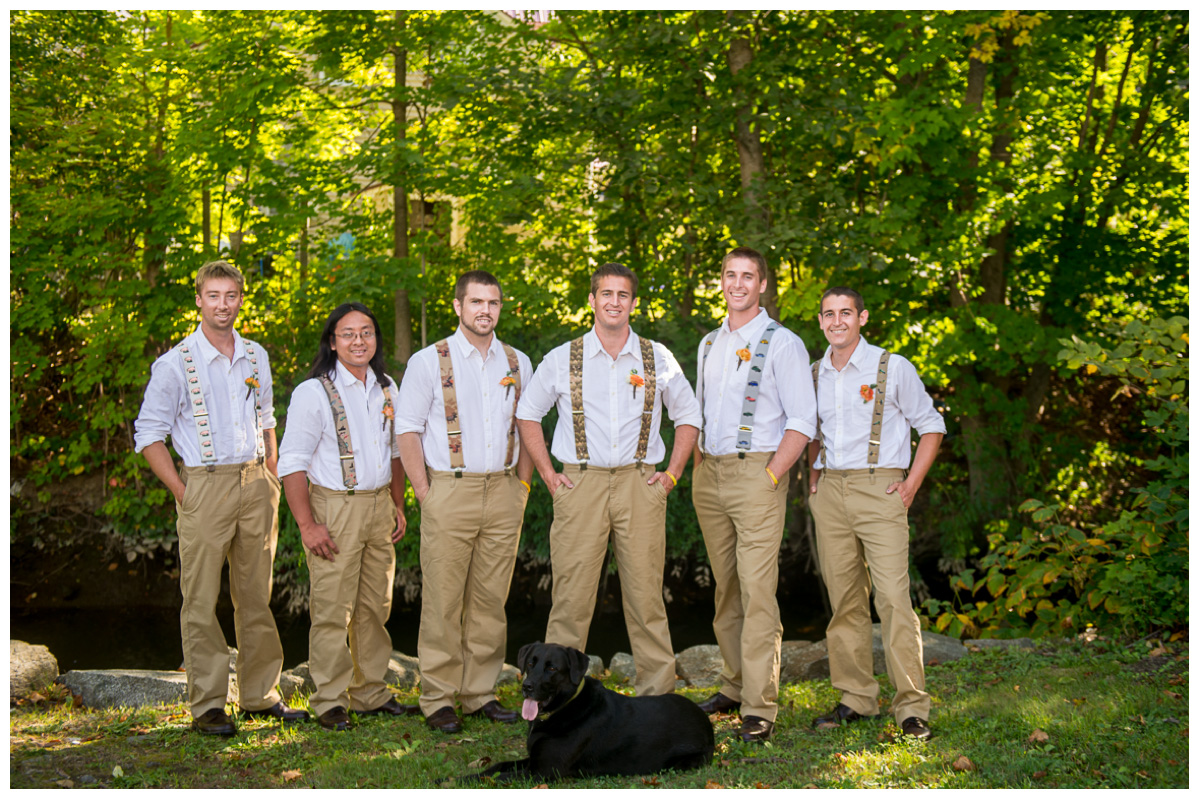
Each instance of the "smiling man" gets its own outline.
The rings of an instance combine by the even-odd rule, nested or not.
[[[506,601],[517,552],[533,466],[517,435],[515,415],[523,384],[533,375],[528,357],[499,340],[495,333],[503,304],[500,284],[491,273],[479,270],[465,272],[456,283],[453,306],[460,323],[454,335],[418,352],[410,359],[401,387],[397,427],[402,457],[421,510],[422,607],[418,647],[421,675],[421,707],[430,728],[449,734],[462,730],[454,705],[456,693],[465,714],[504,723],[516,722],[517,714],[500,706],[494,687],[503,666],[506,646]]]
[[[690,385],[672,354],[663,345],[638,336],[630,329],[630,316],[637,303],[638,276],[622,264],[606,263],[593,273],[588,301],[596,319],[592,331],[547,353],[522,397],[517,412],[522,443],[552,495],[555,517],[549,534],[553,577],[552,604],[545,641],[585,650],[610,533],[621,584],[624,613],[637,673],[635,685],[639,695],[664,694],[675,690],[675,663],[662,592],[665,557],[665,520],[667,500],[697,439],[700,411]],[[552,445],[553,455],[564,465],[561,473],[555,471],[541,431],[541,419],[556,405],[559,414]],[[655,469],[667,452],[659,430],[664,407],[675,424],[675,439],[667,468]]]
[[[236,667],[241,708],[249,715],[291,721],[306,719],[308,713],[284,706],[276,688],[284,655],[269,605],[278,526],[277,514],[280,486],[276,477],[275,426],[271,373],[266,353],[259,345],[238,335],[234,327],[243,299],[244,278],[237,268],[221,260],[204,264],[196,275],[196,302],[202,322],[192,334],[154,362],[135,428],[135,451],[143,453],[151,469],[175,498],[180,555],[181,629],[193,729],[205,734],[232,735],[237,725],[226,712],[230,653],[215,610],[222,583],[222,565],[228,559],[238,652]],[[165,442],[168,435],[184,466],[178,472]]]
[[[769,739],[776,719],[782,628],[777,600],[778,562],[788,491],[786,476],[815,432],[816,408],[809,372],[808,353],[801,339],[770,318],[758,302],[767,285],[765,258],[756,250],[739,246],[723,258],[720,283],[728,313],[721,327],[704,337],[699,344],[697,385],[704,421],[693,470],[693,501],[704,538],[715,583],[715,613],[713,628],[724,659],[720,691],[700,704],[706,713],[740,710],[742,717],[741,737],[745,742]]]
[[[874,678],[869,600],[873,586],[889,678],[896,691],[890,709],[903,734],[929,740],[930,696],[925,690],[920,627],[909,598],[908,509],[933,463],[947,428],[910,361],[868,343],[860,333],[869,316],[860,293],[845,287],[833,287],[823,294],[819,322],[830,346],[813,371],[819,414],[818,440],[809,447],[813,468],[810,505],[815,523],[820,566],[833,608],[827,636],[832,685],[843,693],[840,703],[828,714],[813,721],[817,728],[833,727],[878,715],[879,684]],[[911,457],[911,428],[921,435],[915,458]]]
[[[279,468],[290,509],[300,529],[310,578],[309,669],[316,688],[308,702],[323,728],[339,732],[350,727],[349,710],[361,715],[418,713],[418,707],[399,704],[385,683],[392,647],[385,625],[390,614],[396,555],[394,546],[404,535],[403,499],[405,475],[394,436],[394,381],[385,374],[379,322],[366,306],[355,302],[339,305],[328,317],[308,378],[294,390],[280,452]]]

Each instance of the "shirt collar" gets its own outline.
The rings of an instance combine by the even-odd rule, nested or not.
[[[869,345],[865,337],[860,332],[860,340],[848,361],[848,365],[853,365],[857,371],[862,371],[864,362]],[[832,346],[827,346],[826,352],[821,361],[821,371],[836,371],[832,364],[831,356],[832,352]]]
[[[729,325],[730,317],[727,315],[721,324],[722,332],[731,335],[738,337],[744,337],[748,340],[759,337],[770,321],[770,317],[764,307],[759,307],[758,314],[749,322],[745,325],[741,326],[737,331],[731,331]]]
[[[349,388],[359,383],[358,379],[347,369],[344,367],[340,361],[335,361],[334,381],[337,385]],[[369,393],[377,382],[374,372],[368,365],[365,384],[365,389]]]
[[[208,339],[202,329],[202,325],[198,324],[193,334],[194,341],[201,357],[205,364],[210,364],[216,358],[222,354]],[[242,338],[234,329],[232,333],[235,345],[231,364],[245,356],[245,350]]]
[[[606,354],[594,327],[584,335],[584,359],[593,357],[602,352]],[[617,355],[617,359],[626,354],[634,355],[640,359],[640,345],[638,335],[630,328],[629,334],[622,348]]]
[[[473,344],[465,337],[460,326],[450,338],[458,349],[461,356],[465,358],[471,358],[473,353],[478,356],[479,352]],[[488,350],[488,359],[495,357],[501,357],[503,354],[503,347],[494,332],[493,332]]]

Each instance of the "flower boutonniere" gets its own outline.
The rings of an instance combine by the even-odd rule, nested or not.
[[[639,375],[636,369],[631,369],[628,380],[633,388],[633,397],[636,398],[637,387],[643,386],[645,385],[645,381],[643,377]]]
[[[751,352],[748,346],[746,347],[736,350],[736,355],[738,359],[736,370],[740,370],[742,363],[750,361],[751,357]]]
[[[254,377],[252,376],[245,379],[244,383],[248,386],[246,398],[248,400],[252,392],[260,387],[260,382]]]
[[[388,423],[394,420],[394,409],[391,402],[385,402],[382,411],[383,420],[382,425],[382,429],[386,429]]]
[[[876,384],[863,384],[860,388],[860,395],[863,399],[864,404],[874,400],[874,391],[876,387]]]
[[[505,399],[507,399],[512,386],[514,386],[516,382],[512,375],[511,370],[506,372],[506,374],[500,381],[500,385],[506,388]]]

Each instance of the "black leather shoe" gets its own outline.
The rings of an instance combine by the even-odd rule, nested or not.
[[[901,724],[901,730],[903,735],[916,737],[918,739],[927,741],[932,738],[932,732],[926,720],[914,716],[905,719]]]
[[[741,706],[740,701],[733,700],[718,692],[706,700],[698,704],[699,708],[706,714],[721,713],[728,713],[732,711],[739,711]]]
[[[350,726],[350,720],[345,707],[337,706],[318,716],[318,723],[325,729],[336,731],[342,731],[347,730]]]
[[[226,713],[223,708],[213,708],[198,717],[193,719],[192,730],[203,734],[227,736],[235,734],[237,729],[235,723]]]
[[[300,722],[309,720],[309,713],[302,709],[294,709],[278,701],[274,706],[259,710],[253,710],[241,709],[242,713],[249,718],[275,720],[281,722]]]
[[[773,722],[753,715],[747,715],[742,718],[742,724],[740,732],[741,741],[750,742],[766,741],[772,734],[774,727]]]
[[[836,725],[848,724],[865,719],[867,718],[843,704],[839,703],[834,710],[827,715],[814,719],[813,724],[814,729],[831,724]]]
[[[500,723],[513,723],[517,720],[519,716],[517,712],[504,708],[498,701],[494,700],[487,703],[479,709],[466,715],[471,717],[482,715],[487,717],[490,721]]]
[[[374,709],[356,711],[355,713],[361,716],[368,716],[386,714],[397,716],[420,714],[420,709],[419,705],[403,705],[393,698],[391,698],[382,705]]]
[[[461,721],[452,706],[445,706],[426,718],[427,724],[430,728],[447,734],[456,733],[461,731]]]

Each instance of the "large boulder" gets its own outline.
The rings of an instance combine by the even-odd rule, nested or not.
[[[186,674],[182,672],[123,669],[104,670],[71,670],[59,679],[71,692],[81,697],[83,705],[90,708],[131,707],[184,703],[187,697]],[[237,703],[236,681],[231,680],[229,702]]]
[[[925,665],[942,664],[957,660],[967,655],[967,648],[957,639],[928,631],[921,631],[923,651],[923,660]],[[872,626],[873,673],[877,675],[887,674],[886,658],[882,644],[881,625],[877,623]],[[810,680],[818,677],[829,678],[829,672],[827,649],[825,655],[813,661],[809,668],[809,673],[820,673],[815,677],[809,677]],[[826,640],[817,643],[822,649],[826,649]]]
[[[421,679],[418,659],[393,649],[389,663],[385,681],[388,685],[397,686],[408,690],[418,685]]]
[[[633,683],[636,679],[637,671],[633,658],[630,654],[618,652],[610,660],[608,669],[613,676],[623,683]]]
[[[1027,637],[1012,639],[968,639],[963,643],[969,651],[992,649],[1005,649],[1012,648],[1033,650],[1035,646],[1033,640]]]
[[[497,686],[501,686],[509,684],[519,683],[522,679],[521,673],[516,667],[507,663],[504,663],[496,684]]]
[[[26,643],[20,640],[10,640],[10,701],[14,701],[53,684],[59,673],[59,667],[56,659],[46,646]]]
[[[805,640],[789,640],[781,643],[780,683],[790,683],[828,678],[828,655],[823,641],[815,643]],[[823,670],[817,663],[823,664]]]
[[[698,645],[686,649],[681,653],[676,654],[676,672],[690,686],[705,688],[718,687],[721,683],[721,674],[724,664],[719,645]]]

